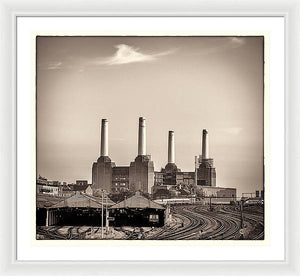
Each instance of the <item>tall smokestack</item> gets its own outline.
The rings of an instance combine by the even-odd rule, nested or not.
[[[168,142],[168,163],[175,163],[175,148],[174,135],[174,131],[169,131]]]
[[[138,155],[146,155],[146,122],[145,118],[141,117],[139,119],[139,124],[138,141]]]
[[[208,159],[209,157],[209,148],[208,131],[205,129],[203,129],[202,144],[202,158],[204,159]]]
[[[101,130],[101,156],[108,156],[108,120],[106,119],[102,119]]]

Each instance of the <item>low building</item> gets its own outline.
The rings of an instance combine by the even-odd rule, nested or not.
[[[54,196],[59,196],[59,194],[61,190],[61,183],[58,181],[51,181],[47,180],[47,178],[40,176],[37,178],[36,185],[36,193],[38,194],[42,194]]]
[[[36,201],[36,225],[38,226],[42,226],[46,225],[46,221],[47,209],[48,209],[55,204],[63,200],[61,197],[52,196],[47,194],[37,194]]]
[[[236,188],[226,188],[220,187],[202,186],[198,186],[196,192],[198,197],[202,200],[204,204],[209,204],[210,202],[214,204],[228,204],[236,201]]]
[[[79,186],[84,186],[88,185],[88,181],[86,180],[76,180],[76,185]]]
[[[88,186],[85,190],[84,193],[90,196],[93,196],[93,191],[91,187],[91,184],[89,185]]]
[[[113,205],[110,209],[110,216],[115,218],[113,222],[112,220],[112,225],[117,226],[131,226],[144,227],[151,226],[160,227],[164,225],[165,217],[165,207],[162,206],[143,196],[142,196],[140,192],[136,192],[133,196],[122,201],[117,204]]]
[[[154,199],[165,198],[169,198],[171,197],[171,193],[166,185],[154,185],[152,188],[151,194],[152,192],[152,196]]]
[[[90,226],[100,226],[101,224],[102,200],[77,191],[74,195],[68,198],[61,199],[53,204],[38,199],[37,204],[37,216],[36,220],[38,226],[65,225],[73,225],[79,226],[83,225]],[[108,198],[103,199],[103,209],[104,213],[110,206],[116,204]],[[105,212],[104,217],[105,219],[106,213]],[[104,226],[105,224],[105,220],[104,218]]]

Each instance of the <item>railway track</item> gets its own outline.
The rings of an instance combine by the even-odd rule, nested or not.
[[[244,210],[243,214],[244,218],[244,221],[248,222],[253,226],[255,227],[257,233],[253,234],[251,232],[250,236],[250,240],[260,240],[264,239],[264,213],[259,211],[257,212],[255,211],[260,209],[255,209],[253,213],[249,213],[253,211],[253,209],[252,205],[252,210]],[[223,207],[225,208],[221,211],[227,214],[231,214],[233,216],[240,217],[240,212],[235,210],[233,210],[228,207]]]
[[[91,228],[90,227],[85,230],[80,232],[80,227],[71,226],[67,229],[67,233],[65,235],[57,231],[63,227],[61,226],[56,226],[54,227],[47,228],[38,227],[36,233],[42,235],[43,235],[44,238],[42,239],[49,240],[54,240],[52,239],[59,240],[84,239],[86,233],[90,232],[91,230]]]
[[[120,228],[127,235],[123,239],[136,240],[146,239],[149,240],[233,240],[241,238],[239,232],[241,224],[240,211],[232,206],[223,206],[214,211],[210,211],[207,207],[196,205],[182,205],[173,207],[172,208],[173,217],[178,221],[170,226],[165,226],[159,229],[152,234],[151,230],[145,232],[143,228],[138,227],[131,231]],[[87,233],[91,231],[91,227],[80,227],[70,226],[62,231],[61,226],[53,226],[49,227],[38,227],[36,233],[42,235],[43,239],[55,240],[85,239]],[[247,234],[247,239],[252,240],[260,240],[264,239],[264,214],[263,209],[254,206],[249,206],[249,208],[245,208],[243,212],[244,221],[250,226],[251,231]],[[177,222],[183,221],[183,227]],[[94,232],[97,233],[100,227]]]
[[[236,211],[231,207],[222,209],[216,212],[209,211],[206,207],[194,206],[179,206],[173,209],[173,215],[185,221],[184,227],[180,228],[164,228],[159,232],[154,235],[149,237],[149,239],[156,240],[175,240],[190,239],[213,240],[226,240],[239,239],[240,237],[239,231],[241,222],[240,219],[240,213]],[[263,228],[264,228],[263,213],[259,212],[254,214],[248,213],[253,210],[244,212],[244,220],[253,225],[259,225],[257,233],[251,236],[251,239],[263,239],[264,235]]]
[[[57,230],[61,227],[54,227],[50,229],[46,229],[39,227],[38,226],[36,233],[43,236],[45,238],[42,238],[47,240],[60,239],[68,239],[65,236],[57,232]]]
[[[175,240],[190,239],[196,235],[198,235],[200,230],[204,231],[206,229],[213,226],[211,225],[215,222],[211,218],[207,217],[199,217],[199,215],[192,211],[191,211],[190,207],[184,206],[185,207],[180,206],[173,210],[174,216],[186,222],[184,226],[179,228],[166,228],[161,232],[155,236],[151,236],[151,239],[168,240]]]

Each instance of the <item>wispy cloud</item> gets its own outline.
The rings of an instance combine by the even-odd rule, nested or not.
[[[233,48],[237,48],[245,44],[245,39],[242,37],[233,37],[229,38],[229,45]]]
[[[158,57],[168,55],[174,52],[174,50],[166,51],[163,52],[150,54],[142,53],[139,48],[135,48],[131,46],[124,44],[119,44],[121,45],[116,45],[115,48],[117,49],[115,53],[110,57],[104,58],[96,61],[96,63],[100,64],[109,65],[117,65],[133,63],[142,62],[148,62],[157,60]]]
[[[52,70],[61,69],[62,65],[62,62],[56,61],[51,61],[53,62],[48,62],[50,63],[46,65],[45,68],[45,69]]]
[[[79,73],[84,72],[86,68],[91,67],[102,65],[110,65],[108,66],[117,65],[128,64],[133,63],[150,62],[158,60],[159,57],[165,56],[174,53],[175,51],[174,49],[161,52],[151,53],[144,53],[138,48],[133,47],[125,44],[120,44],[115,46],[116,50],[114,54],[108,57],[84,58],[64,57],[64,60],[60,61],[43,61],[39,66],[40,69],[46,70],[75,69]]]
[[[231,49],[235,49],[240,47],[244,45],[246,41],[245,42],[245,38],[241,37],[223,37],[221,38],[217,38],[215,45],[207,47],[207,46],[201,49],[199,52],[202,55],[212,54],[220,52],[223,52]]]

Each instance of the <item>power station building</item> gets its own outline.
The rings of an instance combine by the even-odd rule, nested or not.
[[[108,120],[103,119],[101,125],[101,147],[100,156],[97,161],[92,164],[92,187],[94,195],[99,195],[102,189],[110,193],[116,193],[128,191],[140,191],[144,193],[151,193],[151,188],[154,184],[154,165],[152,160],[151,162],[151,155],[147,155],[146,150],[146,122],[145,118],[141,117],[139,118],[138,137],[138,154],[134,161],[130,163],[130,166],[116,166],[114,162],[112,162],[108,155]]]
[[[197,180],[197,185],[204,186],[209,186],[216,187],[216,170],[214,166],[214,161],[213,159],[209,157],[209,145],[208,132],[205,128],[202,133],[202,155],[199,156],[198,161],[196,159],[196,167],[197,175],[196,182]]]
[[[169,131],[168,136],[168,161],[165,167],[158,171],[154,171],[154,165],[150,155],[146,152],[146,119],[140,116],[138,127],[138,154],[134,161],[128,166],[117,166],[110,158],[108,152],[108,119],[103,119],[101,123],[101,145],[100,156],[97,161],[92,164],[92,189],[95,196],[100,196],[102,189],[109,193],[135,192],[139,191],[143,193],[155,194],[159,190],[184,190],[194,194],[200,188],[202,192],[204,187],[216,187],[216,170],[214,166],[214,160],[209,155],[209,145],[208,132],[205,128],[202,133],[202,155],[195,157],[195,170],[190,172],[182,172],[177,166],[175,162],[175,135],[174,131]],[[236,192],[234,188],[235,192],[231,192],[235,197]],[[218,191],[225,189],[219,187]]]
[[[216,170],[213,164],[213,159],[209,157],[208,131],[204,128],[202,138],[202,155],[201,155],[195,159],[195,172],[183,172],[179,169],[175,163],[175,136],[174,131],[169,131],[168,142],[168,162],[165,167],[159,172],[155,172],[155,186],[161,186],[159,185],[169,186],[182,185],[186,187],[196,186],[196,184],[200,186],[216,186]]]
[[[177,166],[175,162],[175,136],[174,131],[169,131],[168,142],[168,164],[158,172],[155,172],[155,182],[152,191],[153,198],[167,198],[173,195],[179,197],[184,195],[186,190],[190,194],[194,194],[196,193],[201,195],[205,198],[208,197],[212,197],[219,202],[227,202],[228,203],[235,200],[236,196],[236,188],[230,188],[216,187],[216,170],[214,166],[214,160],[209,155],[209,145],[208,132],[205,128],[202,133],[202,155],[195,157],[195,171],[191,172],[182,172]]]

